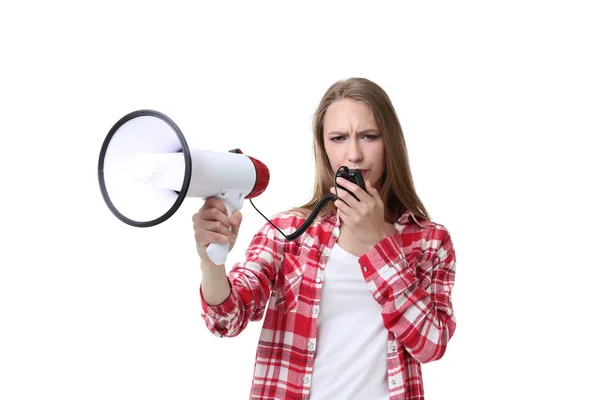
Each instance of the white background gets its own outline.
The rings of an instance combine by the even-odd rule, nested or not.
[[[598,250],[598,137],[600,133],[599,14],[591,1],[409,2],[335,2],[237,2],[96,2],[38,1],[0,7],[2,154],[0,161],[2,199],[0,285],[0,399],[240,399],[248,397],[260,323],[251,324],[237,339],[212,337],[201,320],[198,288],[201,279],[190,218],[203,202],[190,197],[170,220],[152,229],[133,228],[118,221],[103,203],[97,180],[98,153],[112,124],[132,110],[150,108],[164,112],[177,123],[192,146],[221,152],[236,147],[266,163],[271,172],[271,185],[254,203],[268,216],[309,199],[314,171],[310,123],[320,97],[333,81],[359,75],[380,83],[394,101],[404,130],[417,191],[433,218],[451,231],[458,259],[454,303],[459,326],[443,359],[423,366],[427,399],[527,399],[598,398]],[[227,263],[242,257],[245,246],[264,220],[246,201],[241,235]]]

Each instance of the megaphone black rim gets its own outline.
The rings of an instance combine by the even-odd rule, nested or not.
[[[123,222],[129,225],[137,227],[149,227],[157,225],[167,220],[178,210],[186,196],[191,179],[192,162],[189,147],[179,127],[167,116],[157,111],[151,110],[139,110],[130,113],[121,118],[111,129],[105,139],[100,152],[98,168],[98,176],[100,187],[104,201],[113,214]],[[185,166],[184,181],[181,189],[175,202],[167,212],[158,218],[150,221],[136,221],[126,217],[113,204],[107,191],[104,176],[104,161],[107,149],[114,135],[120,127],[130,120],[142,116],[153,116],[161,119],[169,125],[177,135],[181,145],[181,150],[184,154]]]

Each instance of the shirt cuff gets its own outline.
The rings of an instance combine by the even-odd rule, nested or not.
[[[221,320],[227,320],[226,316],[232,313],[236,308],[236,303],[234,299],[234,292],[231,283],[228,277],[228,281],[230,288],[230,294],[225,301],[217,305],[212,306],[207,303],[203,295],[202,290],[202,283],[200,286],[200,293],[201,303],[202,309],[206,316],[217,322]]]

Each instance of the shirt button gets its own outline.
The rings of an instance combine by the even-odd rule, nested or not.
[[[335,228],[333,232],[333,236],[336,238],[338,238],[339,234],[339,228]]]
[[[396,350],[396,346],[394,345],[392,345],[390,350],[393,352],[397,351]]]
[[[368,268],[365,266],[363,266],[363,271],[366,272],[368,271]]]
[[[394,379],[393,381],[392,379],[391,384],[395,386],[396,385],[396,381]]]
[[[310,380],[308,376],[305,376],[303,379],[304,384],[308,384]]]
[[[312,312],[313,314],[317,314],[319,310],[318,307],[317,308],[316,306],[312,308]]]
[[[308,349],[313,350],[315,346],[313,342],[311,341],[309,341],[308,346],[307,345]]]
[[[317,277],[316,279],[316,283],[321,283],[321,281],[322,281],[320,277]]]

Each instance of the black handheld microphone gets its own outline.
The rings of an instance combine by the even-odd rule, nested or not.
[[[361,188],[366,191],[366,189],[362,175],[359,169],[350,169],[346,166],[342,166],[337,170],[336,175],[336,181],[337,177],[341,177],[355,184]],[[355,199],[360,201],[354,194],[342,186],[337,184],[337,180],[335,184],[336,190],[336,194],[338,187],[345,190],[352,195]]]

